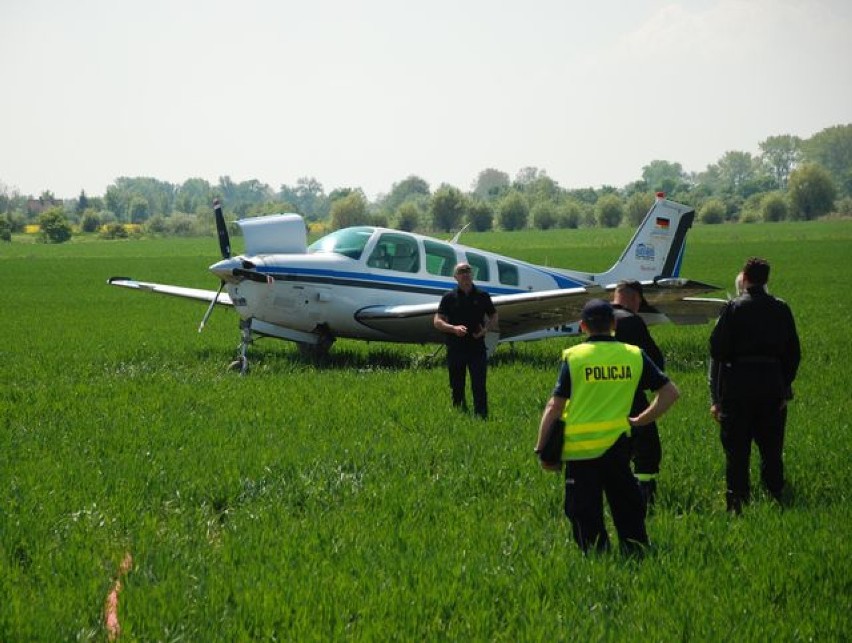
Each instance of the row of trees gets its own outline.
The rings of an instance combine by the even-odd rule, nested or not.
[[[230,216],[243,217],[279,212],[298,212],[317,228],[333,229],[358,224],[388,225],[409,230],[454,231],[467,224],[474,230],[598,226],[636,225],[652,203],[654,193],[661,190],[675,200],[695,206],[702,222],[811,219],[833,212],[852,215],[852,124],[830,127],[805,140],[791,135],[772,136],[759,143],[760,155],[731,150],[700,173],[686,173],[679,163],[656,159],[641,169],[641,178],[623,187],[564,189],[541,168],[525,167],[512,179],[507,173],[491,167],[480,172],[468,193],[445,183],[433,191],[425,180],[413,175],[393,184],[389,192],[370,202],[360,188],[338,188],[326,193],[322,184],[313,177],[301,177],[294,186],[282,185],[277,191],[255,179],[238,183],[224,175],[215,185],[196,177],[177,185],[147,177],[120,177],[100,197],[80,196],[57,207],[54,195],[46,191],[36,200],[10,192],[0,184],[0,238],[33,221],[52,229],[62,217],[87,232],[99,230],[111,237],[126,232],[123,223],[139,224],[148,232],[170,234],[200,234],[213,230],[211,202],[220,197]]]

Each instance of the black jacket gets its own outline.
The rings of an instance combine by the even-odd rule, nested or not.
[[[792,397],[792,386],[801,358],[800,342],[791,310],[785,302],[768,294],[763,287],[755,287],[728,303],[723,310],[710,337],[710,358],[709,382],[713,404],[723,402],[727,399],[788,399]]]

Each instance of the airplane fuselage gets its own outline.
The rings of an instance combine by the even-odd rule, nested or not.
[[[357,312],[376,306],[386,307],[432,304],[456,285],[451,271],[458,262],[465,261],[472,265],[476,287],[487,290],[492,296],[586,286],[591,282],[568,272],[534,265],[500,255],[411,233],[367,226],[345,231],[337,237],[329,235],[300,254],[270,254],[229,258],[211,266],[211,271],[224,280],[235,309],[243,319],[259,319],[271,324],[310,334],[322,326],[335,336],[376,340],[399,339],[359,321]],[[411,336],[407,340],[416,343],[435,341],[436,334],[427,327],[425,335]],[[243,279],[233,274],[245,265],[250,265],[255,274],[264,278]]]

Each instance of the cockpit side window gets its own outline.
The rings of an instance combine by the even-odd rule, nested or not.
[[[383,233],[379,239],[367,262],[368,266],[383,269],[387,269],[411,273],[419,272],[420,264],[419,248],[416,238],[407,235],[396,233]]]
[[[519,273],[517,265],[498,260],[497,263],[499,280],[501,284],[516,286],[519,285]]]
[[[475,281],[489,281],[490,277],[489,268],[487,260],[484,256],[470,252],[466,252],[466,258],[472,269],[472,276]]]
[[[452,276],[454,268],[457,262],[455,250],[450,245],[425,239],[424,244],[426,259],[426,270],[431,274],[441,276]]]

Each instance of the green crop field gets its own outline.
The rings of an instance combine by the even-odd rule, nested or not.
[[[738,519],[724,512],[724,464],[717,429],[707,412],[706,355],[710,326],[653,328],[683,397],[660,424],[664,453],[657,507],[647,522],[653,548],[643,560],[580,555],[563,514],[561,477],[540,470],[532,453],[539,416],[555,380],[559,351],[575,339],[500,347],[488,373],[492,417],[485,423],[452,411],[442,358],[435,347],[338,342],[326,363],[304,362],[293,345],[264,339],[251,346],[252,372],[244,378],[226,370],[240,340],[235,313],[217,308],[203,334],[196,333],[205,305],[106,286],[112,275],[215,289],[218,282],[205,269],[219,257],[214,240],[79,241],[57,246],[24,243],[0,244],[4,308],[0,330],[0,640],[107,640],[106,603],[120,581],[116,615],[125,640],[639,640],[848,640],[852,627],[852,468],[850,299],[838,291],[852,283],[852,221],[752,225],[696,226],[690,233],[682,274],[729,289],[746,256],[765,255],[774,266],[769,290],[791,303],[803,342],[803,361],[789,418],[785,456],[793,502],[782,511],[757,488],[754,501]],[[632,231],[617,229],[463,235],[465,243],[551,265],[602,271],[614,262]]]

